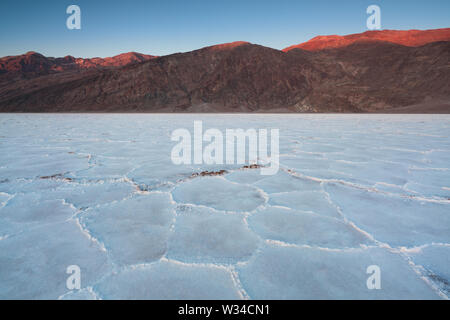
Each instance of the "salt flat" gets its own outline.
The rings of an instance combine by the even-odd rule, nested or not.
[[[316,115],[192,114],[187,115],[151,114],[0,114],[0,299],[305,299],[446,299],[450,295],[450,115],[354,115],[320,114]],[[194,120],[202,120],[204,128],[280,129],[280,169],[276,175],[264,176],[258,170],[235,165],[173,165],[171,159],[171,131],[180,128],[191,130]],[[68,290],[66,267],[77,264],[81,271],[81,290]],[[368,290],[366,268],[375,264],[381,269],[381,290]],[[198,174],[207,171],[227,170],[224,174],[212,176]]]

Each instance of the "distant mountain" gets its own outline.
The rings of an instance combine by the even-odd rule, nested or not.
[[[344,47],[352,44],[358,42],[383,41],[412,47],[419,46],[434,42],[443,41],[450,41],[450,28],[442,28],[444,29],[422,30],[409,30],[403,31],[393,30],[367,31],[363,33],[354,34],[343,36],[334,35],[326,36],[318,36],[304,43],[288,47],[282,50],[286,52],[296,48],[311,51],[315,51],[327,49]]]
[[[75,63],[81,67],[86,68],[102,66],[103,67],[115,67],[124,66],[129,64],[143,62],[157,57],[155,56],[149,55],[133,52],[128,52],[111,57],[103,58],[93,58],[89,59],[77,58],[75,59]]]
[[[93,58],[87,59],[68,56],[61,58],[46,57],[39,53],[31,51],[25,54],[16,56],[9,56],[0,58],[0,75],[8,73],[12,76],[16,76],[28,78],[38,76],[54,73],[92,68],[115,67],[125,66],[132,63],[136,63],[146,61],[155,57],[153,56],[132,52],[121,54],[113,57],[103,58]]]
[[[193,51],[126,63],[122,66],[109,67],[103,58],[103,65],[90,58],[95,67],[77,67],[77,71],[53,71],[37,75],[42,67],[30,68],[35,76],[8,79],[9,71],[0,76],[0,111],[7,112],[229,112],[400,112],[450,112],[450,41],[435,41],[419,46],[407,46],[387,41],[368,41],[362,40],[343,46],[321,50],[290,49],[285,52],[242,41],[212,46]],[[426,40],[421,39],[409,40],[409,44]],[[47,61],[41,57],[35,57],[40,61]]]

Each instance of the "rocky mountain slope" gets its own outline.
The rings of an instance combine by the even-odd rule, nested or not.
[[[345,47],[356,42],[361,42],[380,41],[389,42],[406,46],[421,46],[432,42],[445,41],[450,41],[450,28],[442,28],[444,29],[420,30],[393,30],[371,31],[367,31],[363,33],[354,34],[343,36],[334,35],[328,36],[318,36],[306,42],[283,49],[286,52],[297,48],[310,51],[315,51],[333,48]]]
[[[153,56],[132,52],[121,54],[113,57],[101,58],[91,58],[87,59],[68,56],[61,58],[46,57],[36,52],[30,51],[25,54],[17,56],[9,56],[0,58],[0,74],[4,79],[7,75],[8,80],[26,79],[49,74],[70,71],[79,71],[84,69],[95,68],[100,69],[110,67],[118,67],[145,61],[156,57]]]
[[[433,105],[433,112],[450,112],[450,43],[449,39],[450,29],[444,29],[448,41],[442,41],[442,31],[413,31],[409,32],[377,31],[366,32],[364,37],[374,38],[369,42],[364,39],[352,41],[348,44],[327,46],[314,49],[294,48],[282,51],[244,42],[238,42],[208,47],[190,52],[176,54],[155,58],[148,56],[120,64],[110,64],[105,60],[93,60],[88,63],[56,63],[49,66],[45,62],[38,68],[27,67],[18,72],[7,71],[0,75],[0,111],[7,112],[183,112],[382,112],[386,110],[413,110],[404,107],[413,105],[420,106],[410,112],[425,112],[428,104]],[[65,67],[54,69],[54,65]],[[130,61],[124,58],[117,61]]]

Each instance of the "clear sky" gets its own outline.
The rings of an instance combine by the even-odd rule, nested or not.
[[[298,0],[165,0],[154,1],[150,0],[57,0],[53,1],[37,0],[32,1],[10,0],[1,0],[0,33],[0,56],[21,54],[30,51],[36,51],[48,56],[105,57],[131,51],[159,55],[188,51],[215,44],[241,40],[279,49],[306,41],[318,35],[343,34],[357,33],[366,31],[366,8],[372,4],[380,5],[382,29],[429,29],[450,27],[450,0],[310,0],[306,1]],[[80,5],[81,11],[81,30],[68,30],[66,26],[66,8],[72,4]]]

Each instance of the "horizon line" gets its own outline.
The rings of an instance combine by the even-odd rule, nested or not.
[[[15,57],[32,53],[36,53],[41,55],[47,58],[59,58],[72,57],[76,59],[104,59],[117,57],[117,56],[129,53],[134,53],[144,55],[148,55],[152,56],[156,58],[195,51],[217,46],[241,42],[246,44],[250,44],[257,45],[276,50],[285,52],[286,49],[306,43],[318,37],[329,37],[338,36],[343,37],[351,35],[357,35],[361,34],[374,32],[393,31],[402,31],[406,32],[411,31],[422,31],[441,30],[450,29],[450,27],[441,27],[443,28],[423,29],[389,29],[371,30],[367,30],[362,32],[342,34],[333,34],[323,35],[321,34],[313,37],[306,41],[295,44],[289,45],[285,47],[280,49],[251,42],[247,41],[239,40],[221,43],[217,43],[190,50],[182,51],[178,51],[162,55],[155,55],[151,53],[145,53],[133,50],[122,52],[117,54],[104,57],[96,56],[92,56],[76,57],[69,54],[64,56],[59,56],[49,55],[33,50],[29,50],[26,52],[21,54],[0,56],[0,59],[11,57]]]

